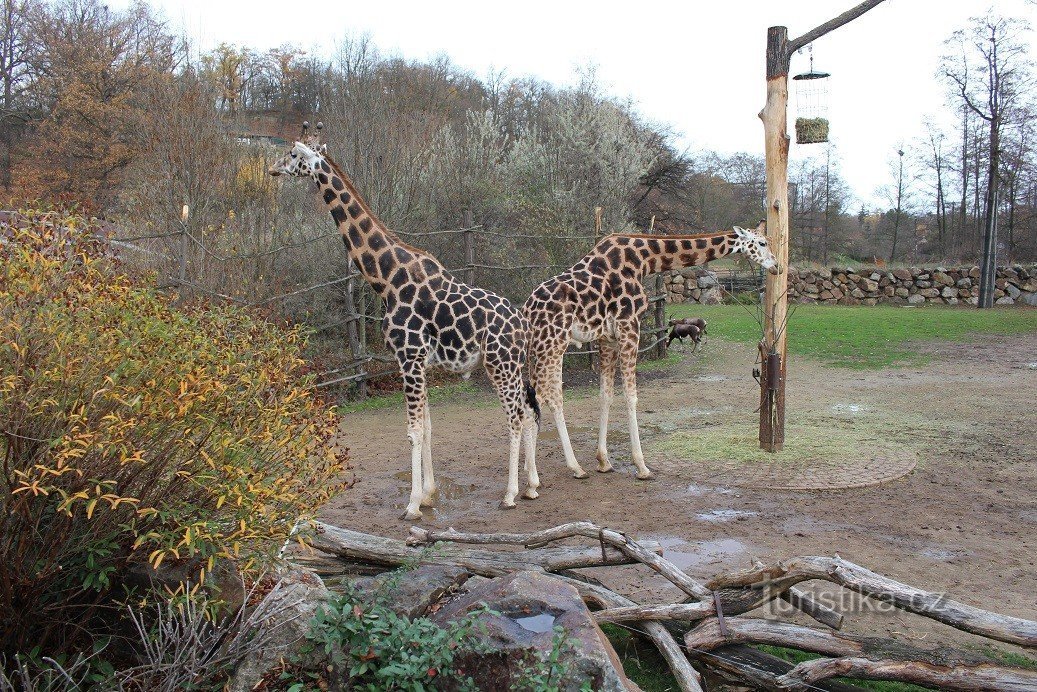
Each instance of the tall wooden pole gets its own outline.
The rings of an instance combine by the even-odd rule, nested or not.
[[[778,274],[767,274],[764,301],[764,335],[759,345],[761,356],[761,396],[759,438],[761,448],[770,452],[781,451],[785,436],[785,395],[787,360],[787,301],[789,233],[788,171],[789,139],[787,131],[788,77],[791,55],[803,46],[858,17],[879,4],[884,0],[865,0],[849,10],[797,38],[789,41],[787,27],[777,26],[768,28],[766,54],[766,103],[760,114],[765,132],[767,225],[768,243],[778,263]]]
[[[788,194],[788,158],[790,141],[787,132],[788,73],[790,61],[787,27],[778,26],[768,28],[766,59],[767,90],[765,107],[760,114],[765,132],[767,223],[768,244],[778,263],[779,273],[766,275],[764,306],[764,334],[761,346],[761,398],[759,440],[762,449],[772,452],[781,451],[784,440],[786,347],[787,283],[789,233]]]

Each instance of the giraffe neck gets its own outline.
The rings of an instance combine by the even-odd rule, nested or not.
[[[351,258],[363,276],[379,294],[384,294],[401,281],[397,271],[401,265],[410,265],[420,261],[425,276],[442,269],[439,264],[426,255],[405,244],[391,231],[385,227],[358,193],[351,181],[332,160],[324,156],[312,174],[321,195],[338,227]]]
[[[731,231],[711,234],[664,236],[660,235],[634,234],[621,236],[629,239],[629,244],[638,248],[637,254],[640,259],[640,273],[642,277],[667,270],[704,264],[737,251],[737,234]]]

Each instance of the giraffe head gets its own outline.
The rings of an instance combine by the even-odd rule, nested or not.
[[[766,222],[762,220],[756,229],[750,230],[736,226],[732,229],[737,237],[731,247],[732,254],[740,253],[767,270],[772,274],[780,274],[780,268],[773,254],[768,246],[766,235]]]
[[[310,126],[308,122],[303,122],[303,135],[301,141],[296,141],[289,153],[272,165],[268,170],[269,174],[273,176],[284,175],[303,177],[309,177],[317,170],[327,146],[320,142],[320,132],[324,125],[318,121],[315,133],[309,133]]]

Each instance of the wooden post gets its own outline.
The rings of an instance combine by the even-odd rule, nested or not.
[[[463,223],[464,229],[463,233],[465,260],[465,281],[469,286],[474,285],[475,279],[475,260],[474,225],[472,211],[466,207],[463,211]]]
[[[768,243],[779,265],[779,273],[766,275],[764,306],[764,333],[761,351],[761,395],[759,441],[762,449],[772,452],[781,451],[784,439],[784,426],[786,347],[787,281],[789,231],[787,170],[790,141],[787,132],[788,74],[790,61],[787,28],[769,27],[766,56],[767,93],[765,106],[760,115],[765,129],[767,222]],[[775,361],[766,357],[771,353],[778,353],[777,372],[769,372],[767,365]]]
[[[759,438],[761,449],[772,452],[781,451],[784,442],[785,396],[787,365],[787,289],[789,238],[788,161],[790,141],[787,132],[788,75],[791,55],[798,49],[867,12],[884,0],[866,0],[842,14],[790,41],[786,26],[773,26],[768,29],[766,51],[766,103],[759,116],[763,122],[765,135],[767,211],[766,227],[769,245],[778,263],[779,273],[767,275],[764,300],[764,334],[760,344],[761,358],[761,395]]]

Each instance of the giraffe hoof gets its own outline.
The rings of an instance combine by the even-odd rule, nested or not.
[[[523,493],[523,498],[529,500],[533,500],[539,497],[539,493],[535,489],[529,488]]]
[[[610,473],[614,471],[614,467],[610,464],[604,466],[599,466],[596,470],[600,473]]]
[[[517,505],[513,500],[510,504],[506,501],[502,501],[499,505],[499,509],[506,510],[515,509]]]
[[[420,521],[423,516],[421,511],[416,510],[412,511],[408,510],[400,517],[401,520],[408,521]]]
[[[585,471],[581,470],[573,473],[575,474],[572,476],[576,479],[587,479],[589,476]]]
[[[648,471],[643,474],[639,473],[635,475],[638,480],[648,481],[647,480],[655,480],[655,475],[652,471]]]

